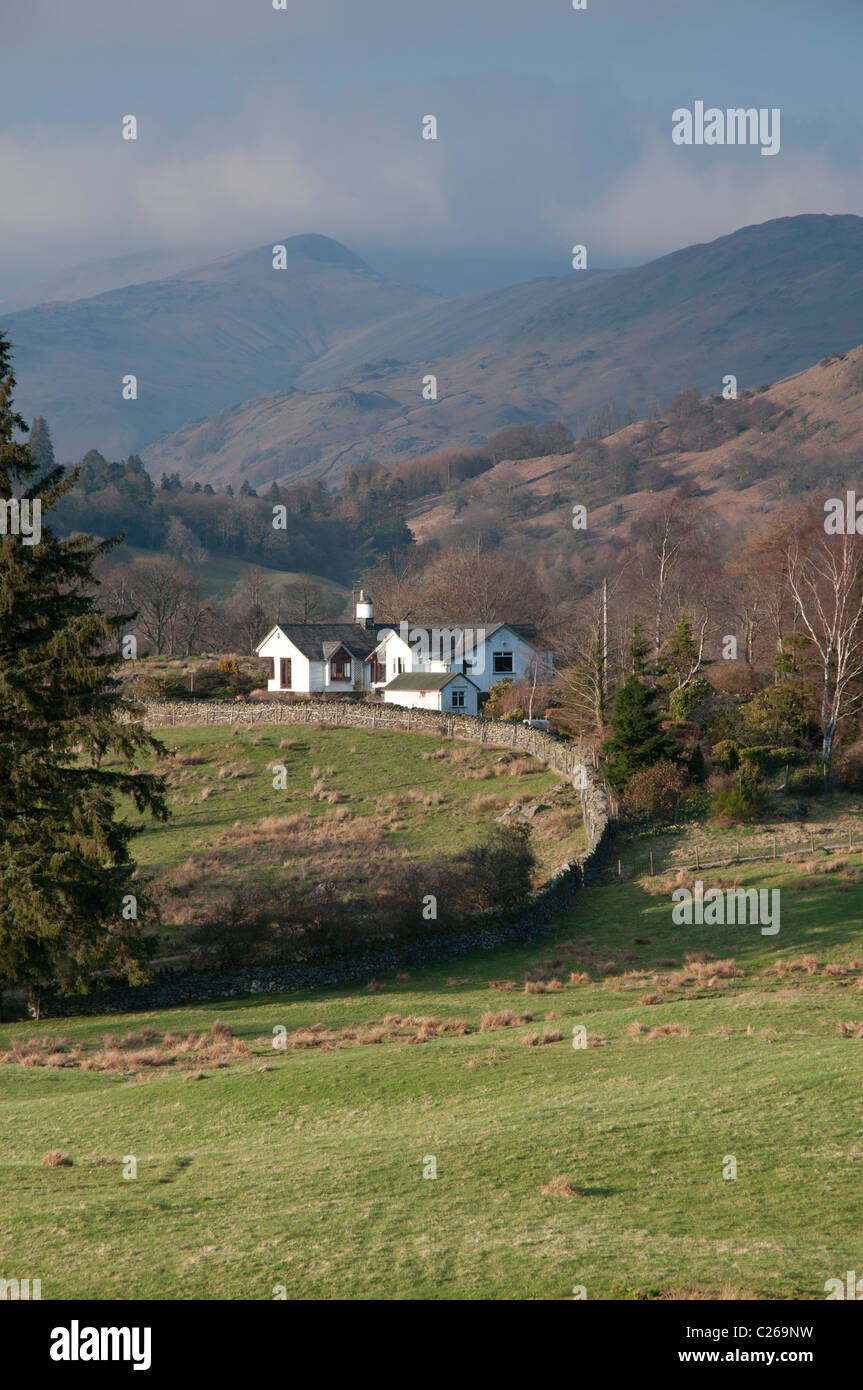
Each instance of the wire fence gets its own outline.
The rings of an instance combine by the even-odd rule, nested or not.
[[[741,853],[743,842],[737,841],[735,852],[719,858],[710,857],[716,853],[715,848],[703,851],[697,846],[693,846],[692,857],[676,854],[674,850],[663,846],[633,855],[617,858],[612,867],[619,879],[632,874],[653,876],[673,870],[681,869],[695,872],[744,864],[777,860],[792,860],[822,852],[863,852],[863,839],[856,839],[850,826],[844,839],[827,843],[818,838],[818,832],[809,830],[804,841],[796,844],[777,844],[777,835],[772,835],[763,853]]]

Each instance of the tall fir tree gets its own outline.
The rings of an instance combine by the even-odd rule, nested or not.
[[[30,429],[29,448],[35,466],[40,476],[48,475],[55,466],[55,460],[53,446],[47,422],[43,416],[36,416],[33,421]]]
[[[612,736],[602,747],[603,775],[615,790],[622,793],[634,773],[642,768],[676,758],[678,751],[673,739],[662,729],[659,716],[655,709],[656,691],[645,680],[645,658],[649,646],[637,621],[633,627],[629,656],[630,674],[616,691],[611,718]]]
[[[679,689],[694,676],[704,663],[699,647],[693,639],[690,621],[685,610],[681,609],[676,622],[664,645],[660,665],[663,686],[670,690]]]
[[[34,996],[48,982],[66,993],[85,992],[111,971],[134,983],[145,977],[148,949],[141,929],[155,910],[142,885],[131,883],[135,866],[129,848],[135,828],[119,816],[118,797],[129,796],[139,811],[164,819],[167,813],[163,780],[140,770],[142,755],[161,746],[139,723],[126,721],[131,708],[112,673],[118,661],[118,635],[129,631],[132,613],[110,622],[96,609],[94,563],[117,543],[80,535],[63,540],[42,523],[38,543],[8,523],[0,535],[0,989],[26,985]],[[28,428],[13,406],[14,377],[8,340],[0,333],[0,508],[7,523],[14,517],[13,498],[49,513],[74,485],[77,475],[55,466],[42,473],[28,446],[14,437]]]

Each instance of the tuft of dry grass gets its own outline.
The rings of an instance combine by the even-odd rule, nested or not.
[[[690,1035],[690,1030],[688,1026],[683,1025],[676,1023],[667,1023],[650,1028],[646,1036],[645,1040],[649,1042],[658,1038],[670,1036],[679,1036],[686,1037]]]
[[[356,1041],[361,1045],[379,1044],[385,1040],[389,1035],[387,1029],[381,1026],[372,1026],[360,1034]]]
[[[751,1301],[755,1300],[755,1294],[748,1290],[742,1290],[736,1286],[725,1283],[720,1288],[718,1292],[689,1287],[671,1286],[663,1287],[658,1294],[659,1301]]]
[[[73,1166],[73,1160],[69,1154],[57,1149],[47,1151],[42,1157],[41,1162],[41,1166],[62,1167],[69,1167]]]
[[[516,1027],[532,1021],[533,1017],[532,1013],[526,1012],[517,1015],[511,1009],[496,1011],[485,1011],[482,1015],[479,1032],[489,1032],[498,1030],[503,1028]]]
[[[469,803],[472,810],[479,813],[483,813],[501,808],[509,802],[509,798],[498,794],[487,793],[485,794],[478,794],[473,797]]]
[[[217,1022],[209,1033],[188,1033],[184,1036],[165,1035],[164,1039],[154,1027],[144,1027],[137,1033],[103,1035],[102,1047],[86,1053],[82,1047],[70,1047],[67,1039],[32,1039],[26,1044],[14,1043],[12,1052],[0,1055],[0,1062],[15,1062],[27,1066],[77,1066],[81,1071],[132,1073],[140,1075],[148,1068],[170,1066],[184,1067],[205,1059],[217,1067],[227,1066],[230,1060],[250,1056],[248,1044],[233,1037],[229,1025]]]
[[[558,1174],[550,1182],[542,1187],[541,1191],[543,1195],[554,1196],[574,1196],[578,1195],[578,1189],[567,1176],[563,1174]]]
[[[835,1025],[836,1030],[843,1037],[856,1039],[863,1038],[863,1022],[856,1022],[836,1020]]]

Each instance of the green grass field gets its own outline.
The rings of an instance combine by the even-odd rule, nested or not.
[[[86,1071],[77,1066],[0,1065],[0,1276],[42,1278],[44,1298],[269,1299],[280,1284],[291,1298],[566,1299],[582,1284],[589,1298],[723,1296],[824,1298],[824,1281],[860,1267],[862,1041],[836,1028],[863,1019],[863,879],[859,860],[825,857],[806,869],[785,863],[745,866],[735,876],[745,886],[782,888],[782,931],[771,939],[752,927],[674,927],[670,917],[672,877],[617,882],[586,891],[543,941],[470,956],[366,987],[277,996],[148,1014],[3,1026],[0,1045],[60,1033],[93,1057],[106,1031],[200,1032],[222,1019],[251,1050],[221,1065],[143,1067],[136,1071]],[[429,1040],[413,1046],[393,1016],[461,1020],[477,1031],[486,1012],[533,1012],[533,1021],[486,1031],[438,1033],[435,1025],[412,1025]],[[278,1024],[314,1043],[276,1051],[268,1040]],[[44,1167],[40,1159],[51,1148],[69,1153],[73,1167]],[[594,1036],[586,1050],[572,1047],[572,1029],[581,1024]],[[544,975],[546,992],[524,993],[524,976]],[[548,1030],[561,1040],[525,1047],[522,1038]],[[563,1176],[574,1191],[547,1195],[542,1188]],[[137,1179],[124,1179],[119,1161],[136,1155]],[[655,1036],[639,1027],[679,1026],[681,1032]],[[723,1164],[734,1155],[737,1179],[723,1180]],[[683,964],[693,951],[718,958]],[[432,1156],[438,1177],[423,1178]]]
[[[144,871],[154,876],[166,925],[180,923],[203,895],[227,894],[234,887],[252,882],[274,884],[299,874],[345,882],[370,869],[403,859],[448,856],[485,838],[500,813],[515,801],[533,802],[561,782],[538,761],[500,749],[455,743],[434,736],[298,725],[258,726],[243,724],[234,727],[189,727],[158,731],[169,756],[149,765],[167,776],[172,816],[167,823],[153,823],[126,807],[130,818],[144,827],[134,844],[134,855]],[[570,791],[564,802],[535,817],[532,837],[538,860],[538,882],[586,845],[578,797]],[[274,787],[273,765],[286,768],[286,785]]]

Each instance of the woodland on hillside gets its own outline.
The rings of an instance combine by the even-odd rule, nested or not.
[[[315,482],[222,492],[166,474],[156,486],[136,456],[111,464],[93,450],[78,465],[78,481],[57,507],[63,528],[124,535],[139,553],[119,550],[99,568],[99,603],[109,617],[136,607],[143,653],[192,658],[207,650],[249,657],[271,622],[348,618],[347,602],[319,579],[361,580],[372,593],[379,621],[504,621],[534,623],[542,646],[553,650],[558,674],[552,691],[497,687],[485,713],[515,719],[551,706],[556,728],[601,746],[613,732],[615,695],[634,677],[653,691],[658,719],[678,729],[676,761],[742,780],[738,764],[757,761],[753,748],[785,749],[785,764],[818,755],[824,768],[845,767],[858,735],[862,676],[858,537],[828,537],[824,528],[823,503],[849,486],[850,461],[818,419],[780,404],[766,386],[728,400],[684,389],[667,406],[652,401],[640,421],[633,406],[595,411],[578,442],[561,422],[509,427],[477,447],[443,450],[385,470],[375,459],[349,471],[336,492]],[[228,554],[247,562],[229,592],[212,593],[201,581],[208,560]],[[863,365],[857,352],[824,361],[836,364],[843,397],[855,401],[863,386]],[[417,509],[430,505],[444,511],[433,535],[417,541],[409,528]],[[30,446],[43,465],[53,461],[47,425],[36,420]],[[572,496],[584,503],[591,521],[580,531],[568,524]],[[676,471],[675,459],[720,459],[708,472]],[[296,579],[276,584],[265,567],[289,558]],[[751,506],[734,506],[745,489],[753,489]]]

